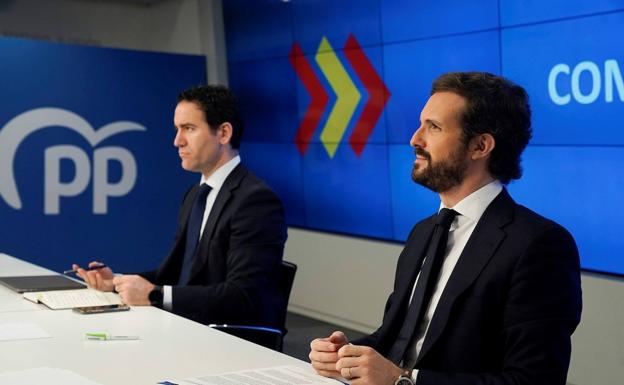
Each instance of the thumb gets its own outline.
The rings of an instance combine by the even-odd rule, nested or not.
[[[334,331],[329,338],[329,341],[335,344],[339,344],[341,345],[346,344],[348,343],[348,339],[344,333],[340,331]]]

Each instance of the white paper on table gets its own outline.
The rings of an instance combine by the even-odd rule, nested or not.
[[[180,385],[235,385],[244,384],[271,385],[310,385],[333,384],[341,384],[341,382],[318,375],[310,367],[292,366],[277,366],[251,370],[244,370],[200,377],[190,378],[179,380],[172,380],[173,383]]]
[[[31,339],[50,338],[51,335],[34,323],[30,322],[25,323],[8,323],[0,324],[0,341],[21,340],[27,339]]]
[[[68,370],[44,367],[36,368],[18,371],[9,372],[0,374],[0,384],[23,385],[41,384],[52,385],[101,385],[96,382],[90,380]]]

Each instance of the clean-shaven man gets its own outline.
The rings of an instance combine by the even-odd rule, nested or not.
[[[174,118],[175,134],[174,145],[178,150],[183,170],[201,173],[201,182],[187,191],[182,203],[173,247],[158,269],[134,275],[115,276],[109,267],[88,271],[76,265],[72,266],[90,287],[105,291],[116,290],[125,304],[133,305],[155,305],[204,324],[213,323],[248,324],[279,327],[279,317],[286,305],[278,289],[279,275],[285,241],[287,236],[282,203],[270,188],[242,165],[238,150],[243,128],[235,96],[224,86],[200,86],[182,92],[178,97]],[[89,266],[96,266],[99,262],[92,262]]]

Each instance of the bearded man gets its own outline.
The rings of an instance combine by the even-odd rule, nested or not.
[[[521,175],[520,157],[531,136],[530,108],[525,90],[506,79],[488,73],[467,72],[443,74],[433,84],[431,96],[421,112],[420,123],[409,144],[416,150],[411,179],[439,194],[441,203],[437,214],[423,220],[415,225],[398,260],[393,291],[387,301],[382,325],[373,334],[350,343],[342,331],[312,341],[310,359],[317,372],[328,377],[346,377],[352,384],[443,385],[565,385],[571,352],[570,337],[581,319],[581,297],[579,255],[573,238],[563,227],[515,203],[504,186]]]

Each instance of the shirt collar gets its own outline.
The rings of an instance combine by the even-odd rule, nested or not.
[[[503,189],[502,185],[499,180],[494,180],[464,198],[453,207],[451,208],[463,216],[471,220],[477,222],[489,205]],[[447,207],[441,202],[440,206],[440,210]]]
[[[202,175],[200,185],[204,183],[208,185],[214,190],[219,190],[225,181],[227,177],[233,170],[241,161],[240,156],[236,154],[236,156],[224,164],[220,167],[207,178]]]

